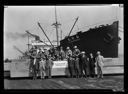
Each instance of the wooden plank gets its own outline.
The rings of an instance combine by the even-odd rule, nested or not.
[[[88,78],[90,79],[80,78],[55,78],[42,80],[38,79],[37,80],[27,79],[15,79],[13,80],[14,79],[8,80],[10,79],[4,79],[4,88],[7,89],[43,89],[41,90],[46,89],[110,89],[123,90],[124,83],[123,78],[125,78],[121,75],[122,76],[104,76],[104,79]]]

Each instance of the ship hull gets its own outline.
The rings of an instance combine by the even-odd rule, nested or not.
[[[114,22],[113,23],[113,24],[100,27],[99,28],[91,29],[85,32],[79,32],[75,35],[68,37],[67,37],[64,39],[60,41],[60,45],[65,49],[67,48],[65,47],[70,47],[72,50],[74,45],[75,46],[76,45],[81,51],[85,51],[87,54],[92,53],[93,53],[95,56],[97,51],[100,51],[104,57],[108,58],[110,57],[114,58],[118,57],[118,44],[119,40],[118,33],[118,21]]]

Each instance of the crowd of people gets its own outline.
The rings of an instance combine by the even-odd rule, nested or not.
[[[52,77],[51,74],[53,63],[53,61],[63,60],[67,60],[68,64],[69,77],[74,78],[88,78],[92,77],[103,78],[103,68],[104,64],[103,61],[103,57],[100,52],[101,51],[97,51],[97,55],[95,58],[91,52],[89,55],[90,56],[87,56],[85,51],[80,51],[77,46],[74,46],[73,49],[75,50],[71,50],[70,47],[67,47],[65,52],[63,49],[63,47],[60,47],[60,49],[54,48],[54,47],[49,49],[49,50],[41,48],[42,47],[38,48],[35,46],[33,46],[30,50],[28,55],[30,59],[30,65],[29,70],[31,74],[32,72],[32,76],[35,81],[40,74],[41,79],[45,79],[46,77],[46,72],[49,79],[50,78]],[[96,76],[95,67],[97,70],[97,74]]]

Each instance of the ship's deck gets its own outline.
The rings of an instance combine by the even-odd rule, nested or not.
[[[58,77],[53,77],[55,78],[40,80],[42,79],[33,80],[30,78],[22,78],[8,79],[4,79],[4,88],[7,89],[86,89],[84,90],[93,89],[111,89],[119,91],[122,91],[124,87],[123,88],[124,84],[124,78],[123,80],[124,76],[122,75],[118,75],[114,76],[110,75],[108,76],[104,76],[104,79],[88,78],[90,79],[80,78],[74,78]]]

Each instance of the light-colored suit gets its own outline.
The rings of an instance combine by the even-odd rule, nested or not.
[[[42,59],[39,63],[40,67],[38,68],[40,68],[40,72],[41,78],[45,78],[43,77],[46,76],[45,69],[46,65],[46,61]]]
[[[103,56],[100,55],[96,57],[96,65],[102,67],[104,66],[103,60]]]
[[[103,79],[103,65],[104,67],[103,59],[104,57],[100,55],[96,57],[96,62],[97,74],[98,77],[102,77]]]

